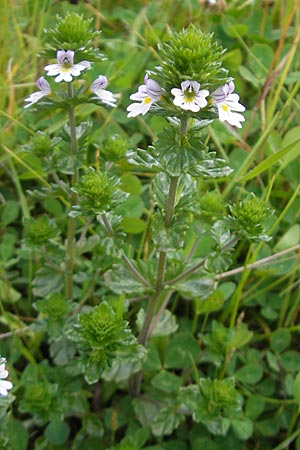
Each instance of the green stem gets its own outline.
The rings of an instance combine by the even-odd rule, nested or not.
[[[146,345],[147,341],[151,335],[154,328],[151,326],[157,307],[159,304],[160,299],[164,286],[166,259],[167,254],[166,251],[160,251],[159,253],[157,274],[155,286],[155,293],[151,298],[149,302],[145,317],[144,322],[138,337],[138,342],[143,345]],[[169,191],[165,211],[165,224],[167,231],[171,224],[174,211],[177,186],[179,177],[171,177]],[[137,396],[140,391],[142,379],[142,373],[140,372],[133,376],[130,382],[130,392],[132,396]],[[162,312],[160,310],[159,316]]]
[[[165,283],[165,273],[167,254],[168,253],[164,250],[159,251],[157,273],[155,287],[155,293],[151,298],[149,302],[145,317],[144,322],[138,337],[139,344],[146,345],[147,341],[151,335],[159,318],[164,310],[171,295],[167,295],[160,308],[155,318],[154,317],[158,306],[160,302]],[[171,226],[176,200],[176,196],[179,177],[177,176],[170,176],[170,183],[168,195],[165,207],[165,215],[164,222],[167,233]],[[132,377],[130,384],[130,393],[135,396],[139,394],[142,380],[142,373],[140,372]],[[186,134],[188,122],[188,117],[184,116],[181,120],[181,130],[182,134]]]
[[[165,224],[166,228],[169,228],[171,224],[172,219],[174,210],[175,202],[177,188],[178,180],[179,177],[171,177],[170,182],[170,184],[168,198],[166,206],[165,220]]]
[[[76,226],[76,219],[73,217],[69,217],[68,222],[67,236],[66,251],[66,297],[71,300],[73,297],[73,283],[74,261],[75,240]],[[70,131],[71,147],[71,154],[73,161],[73,174],[71,182],[71,188],[78,182],[78,170],[76,167],[76,156],[78,147],[77,142],[76,128],[74,107],[70,106],[68,111]],[[74,193],[72,193],[70,201],[70,208],[77,203],[77,195]],[[68,94],[69,98],[73,98],[73,87],[71,83],[68,83]]]
[[[157,274],[155,288],[156,291],[155,295],[151,298],[142,328],[140,333],[138,339],[141,344],[145,345],[149,336],[148,332],[161,294],[164,286],[164,282],[166,261],[166,251],[160,251],[159,254]],[[169,193],[166,204],[165,225],[167,229],[170,227],[174,210],[176,194],[176,190],[179,177],[172,177],[170,181]]]

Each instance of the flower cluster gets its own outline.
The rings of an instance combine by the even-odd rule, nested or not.
[[[163,94],[163,90],[158,83],[154,80],[148,78],[147,74],[144,79],[144,84],[139,86],[138,91],[130,96],[130,99],[137,101],[141,103],[134,103],[128,106],[127,111],[129,112],[127,117],[134,117],[140,114],[145,115],[149,111],[150,107],[160,100]]]
[[[55,77],[55,83],[65,82],[68,83],[72,82],[74,77],[80,76],[82,72],[91,68],[91,62],[84,60],[78,63],[74,63],[75,52],[71,50],[58,50],[56,55],[57,63],[47,65],[43,68],[47,72],[47,76],[51,76]],[[104,104],[110,106],[116,106],[115,104],[117,100],[110,91],[104,89],[108,83],[106,76],[101,75],[91,84],[90,89],[95,95],[93,98],[99,99]],[[33,93],[23,101],[27,102],[25,108],[29,107],[38,102],[42,98],[52,94],[51,88],[49,83],[43,76],[38,79],[36,83],[39,88],[39,91]]]
[[[13,385],[11,382],[6,380],[6,379],[8,376],[8,372],[5,368],[6,361],[4,358],[0,358],[0,396],[7,396],[10,389],[12,389]]]
[[[155,108],[161,115],[181,118],[183,114],[200,120],[213,118],[218,116],[221,121],[240,128],[244,118],[240,113],[244,111],[245,107],[239,103],[239,97],[234,91],[234,84],[231,80],[226,69],[222,65],[224,50],[213,38],[213,34],[202,33],[197,26],[192,24],[179,32],[172,33],[169,40],[159,46],[161,63],[150,72],[136,93],[129,97],[136,102],[127,107],[128,117],[134,117],[140,114],[144,115],[150,110]]]
[[[239,103],[239,96],[234,91],[235,87],[233,81],[218,87],[211,95],[211,99],[210,103],[217,109],[219,118],[222,122],[226,122],[241,129],[241,122],[245,120],[241,112],[245,111],[245,107]],[[180,88],[176,87],[171,89],[171,93],[174,98],[172,103],[176,106],[186,111],[191,111],[196,113],[208,105],[207,97],[210,95],[208,89],[200,89],[200,83],[194,80],[187,80],[182,82]],[[164,90],[160,86],[155,80],[147,78],[144,85],[139,86],[138,91],[130,96],[130,99],[139,101],[141,103],[133,103],[127,107],[128,117],[134,117],[140,114],[145,115],[150,109],[152,105],[163,99]]]

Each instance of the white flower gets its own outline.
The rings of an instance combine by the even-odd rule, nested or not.
[[[215,90],[212,94],[212,99],[213,103],[218,109],[219,118],[222,122],[226,121],[231,125],[241,128],[243,126],[239,123],[245,121],[244,115],[238,113],[245,111],[245,107],[239,103],[239,95],[233,93],[235,88],[234,84],[231,80],[229,83],[222,86]]]
[[[8,390],[12,389],[13,386],[11,382],[5,380],[8,376],[8,372],[5,368],[5,359],[1,358],[0,361],[1,361],[0,366],[0,395],[5,396],[7,396],[8,392]]]
[[[74,51],[70,50],[66,51],[60,49],[57,53],[57,64],[52,64],[48,65],[44,68],[47,72],[47,76],[56,76],[55,81],[58,82],[64,81],[67,82],[71,82],[73,78],[71,77],[79,76],[82,71],[91,67],[91,63],[87,61],[83,61],[77,64],[73,64],[74,58]]]
[[[171,89],[171,94],[175,97],[173,101],[174,105],[179,107],[185,110],[190,110],[194,112],[198,112],[199,110],[207,105],[207,101],[205,97],[209,96],[209,91],[205,89],[200,90],[200,84],[196,81],[187,80],[181,83],[181,89],[177,88]]]
[[[48,82],[44,77],[40,77],[36,82],[37,86],[39,87],[40,91],[35,92],[25,99],[24,100],[25,102],[29,102],[28,104],[24,106],[25,108],[29,107],[35,103],[36,103],[43,97],[51,94],[51,91],[50,86]]]
[[[92,98],[97,98],[101,100],[102,102],[103,103],[108,105],[109,106],[115,107],[116,97],[115,99],[111,91],[105,90],[106,85],[107,86],[108,82],[106,77],[102,75],[100,75],[92,84],[89,89],[97,96]]]
[[[146,76],[144,80],[145,84],[139,86],[138,91],[130,96],[130,99],[137,101],[141,103],[133,103],[127,107],[128,117],[135,117],[140,114],[144,115],[148,112],[152,105],[161,99],[163,93],[163,89],[160,86],[156,81],[151,79]]]

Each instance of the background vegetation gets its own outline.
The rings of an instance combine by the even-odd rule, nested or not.
[[[0,355],[5,356],[14,388],[9,396],[0,398],[0,448],[16,450],[37,449],[146,449],[207,450],[300,449],[300,350],[299,345],[300,285],[299,280],[300,220],[300,117],[299,0],[217,0],[216,5],[196,0],[165,0],[153,1],[131,0],[99,1],[2,0],[0,5],[1,27],[0,119],[1,123],[0,178],[1,201],[0,214]],[[219,274],[219,288],[206,300],[175,294],[170,303],[168,316],[148,345],[148,355],[143,367],[145,377],[143,395],[133,399],[128,393],[128,367],[106,373],[98,383],[89,385],[74,362],[76,336],[66,336],[65,323],[75,318],[77,313],[99,305],[104,298],[118,309],[126,305],[125,318],[136,333],[136,317],[141,306],[145,307],[145,298],[111,290],[109,278],[114,259],[96,239],[87,222],[80,230],[81,261],[76,274],[77,289],[71,306],[53,295],[64,282],[60,268],[52,264],[61,254],[63,248],[37,240],[50,223],[65,233],[68,205],[62,196],[33,194],[35,190],[48,189],[54,179],[45,164],[41,154],[29,152],[33,137],[38,130],[53,135],[62,129],[66,121],[63,114],[33,113],[24,109],[24,100],[35,88],[35,83],[48,61],[38,56],[48,43],[42,29],[55,26],[57,13],[62,17],[69,12],[77,12],[93,20],[93,29],[103,31],[94,43],[108,59],[94,65],[88,76],[92,82],[100,72],[108,77],[110,91],[119,93],[118,108],[107,110],[92,104],[78,109],[79,119],[92,121],[93,127],[85,144],[89,164],[96,166],[121,144],[129,149],[146,148],[157,136],[165,124],[164,119],[153,115],[128,120],[126,111],[130,96],[143,81],[145,70],[159,65],[158,43],[169,40],[169,30],[178,31],[192,22],[204,32],[213,32],[216,40],[227,50],[223,64],[229,70],[246,111],[242,130],[232,131],[216,120],[210,127],[208,145],[235,170],[230,177],[220,182],[199,182],[199,197],[209,190],[220,194],[221,202],[237,201],[252,191],[275,211],[266,226],[272,240],[262,243],[241,242],[235,250],[231,270]],[[147,229],[153,210],[150,183],[153,174],[135,170],[124,159],[117,163],[124,190],[129,196],[119,213],[123,218],[127,257],[147,260],[152,251]],[[191,228],[187,233],[184,250],[186,258],[192,250],[200,259],[211,245],[205,234]],[[182,389],[192,381],[201,385],[203,398],[209,399],[200,409],[194,404],[195,392]],[[30,235],[27,224],[33,219],[39,219],[37,227]],[[61,152],[56,169],[61,170],[66,162]],[[208,198],[206,206],[208,212],[215,199]]]

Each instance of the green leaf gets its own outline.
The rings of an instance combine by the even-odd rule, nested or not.
[[[13,257],[15,252],[15,245],[17,241],[17,238],[15,234],[12,234],[8,232],[7,232],[3,235],[2,240],[0,244],[0,256],[3,261],[6,261]]]
[[[8,424],[10,434],[9,438],[11,447],[12,450],[26,450],[27,448],[29,438],[29,434],[23,423],[18,420],[11,417],[9,420],[9,426]]]
[[[125,294],[123,293],[134,295],[144,294],[146,292],[151,290],[141,282],[133,275],[131,271],[122,265],[118,265],[116,264],[112,270],[107,271],[104,275],[105,285],[114,292],[118,294]],[[130,262],[135,266],[135,260]]]
[[[250,395],[252,396],[248,397],[246,402],[245,409],[246,415],[251,419],[255,419],[260,416],[263,412],[265,408],[265,402],[261,397],[254,395]]]
[[[8,200],[4,205],[1,210],[1,221],[4,225],[8,225],[15,221],[18,217],[20,211],[20,207],[19,202],[18,202],[14,200]]]
[[[150,427],[159,409],[158,405],[154,403],[141,398],[141,399],[138,398],[133,400],[134,408],[138,421],[143,425],[141,426]]]
[[[243,383],[253,385],[259,382],[261,379],[263,375],[263,370],[261,366],[261,365],[254,363],[249,363],[244,366],[235,373],[235,375],[236,379]]]
[[[237,24],[229,24],[225,27],[224,25],[225,30],[228,35],[229,36],[235,38],[238,36],[243,36],[247,34],[248,30],[248,25],[240,23],[235,23]]]
[[[260,86],[260,82],[256,76],[256,75],[251,72],[248,68],[242,65],[238,68],[238,71],[242,78],[250,83],[255,87],[257,88]]]
[[[118,382],[126,380],[133,374],[141,370],[143,361],[146,356],[146,351],[143,346],[139,345],[134,351],[122,352],[115,352],[114,358],[111,365],[108,369],[104,370],[101,376],[104,380]]]
[[[270,342],[271,348],[274,352],[276,352],[280,353],[288,348],[291,342],[291,332],[286,329],[277,329],[272,333]]]
[[[270,351],[267,351],[266,354],[267,359],[269,367],[276,372],[280,372],[280,364],[278,359],[277,356]]]
[[[177,412],[173,405],[160,409],[156,415],[151,425],[151,429],[154,435],[154,436],[158,436],[169,435],[179,426],[182,419],[182,415]]]
[[[144,232],[147,227],[147,223],[143,220],[138,218],[128,217],[124,217],[121,223],[125,233],[132,234],[139,234],[143,232]]]
[[[232,282],[233,281],[229,281],[227,282],[221,283],[218,288],[223,294],[224,298],[224,300],[228,300],[234,292],[236,287],[236,283]]]
[[[166,353],[164,363],[165,368],[189,368],[192,364],[192,359],[197,360],[199,356],[199,348],[198,344],[196,340],[190,333],[184,332],[180,332],[175,335],[171,340],[166,350]]]
[[[279,431],[279,426],[275,418],[269,418],[259,421],[258,420],[255,424],[256,427],[261,434],[263,436],[268,437],[277,436]]]
[[[35,277],[33,281],[33,292],[35,296],[40,297],[45,297],[53,292],[62,290],[65,284],[65,278],[63,274],[57,272],[50,268],[46,267],[43,267],[37,271]]]
[[[138,218],[143,214],[144,208],[144,204],[142,200],[138,195],[134,195],[132,194],[124,201],[123,201],[121,205],[116,208],[115,208],[114,212],[116,215],[120,215],[124,217],[137,218]]]
[[[178,326],[176,322],[176,316],[172,314],[169,310],[164,310],[158,322],[151,335],[151,337],[167,336],[173,333],[177,330]],[[145,313],[144,309],[140,309],[137,316],[137,326],[139,330],[141,330],[145,317]]]
[[[169,393],[176,391],[180,388],[182,382],[181,378],[174,374],[170,372],[163,370],[162,370],[152,378],[151,383],[152,385],[158,389],[163,391]]]
[[[289,371],[299,371],[300,369],[300,353],[294,350],[290,350],[283,353],[279,356],[282,367],[286,370]]]
[[[196,315],[209,313],[217,311],[221,309],[224,303],[224,296],[221,290],[217,289],[207,298],[203,300],[201,299],[194,299],[196,314],[198,314]]]
[[[232,420],[231,425],[233,429],[234,433],[237,437],[239,439],[243,440],[247,440],[252,436],[253,432],[253,423],[250,419],[246,417],[242,417],[242,418]]]
[[[161,369],[162,365],[159,353],[157,348],[153,342],[149,341],[146,348],[147,348],[147,355],[145,360],[143,364],[143,369],[147,371],[156,371]]]
[[[300,139],[297,139],[297,140],[290,144],[273,154],[268,157],[260,163],[256,165],[254,169],[253,169],[246,175],[241,178],[240,181],[248,181],[256,177],[265,171],[272,167],[286,155],[297,147],[300,142]]]
[[[51,444],[57,446],[63,445],[67,440],[70,433],[70,429],[67,423],[64,422],[58,419],[55,419],[49,423],[45,430],[45,436],[49,442]]]
[[[253,336],[253,332],[248,330],[248,325],[245,323],[243,323],[231,330],[228,346],[232,349],[237,348],[239,349],[245,345],[251,340]]]
[[[274,53],[270,45],[257,43],[251,47],[251,53],[249,54],[248,63],[256,77],[262,81],[267,77],[268,69],[271,65]]]
[[[0,300],[1,300],[6,303],[15,303],[19,301],[21,297],[21,294],[11,286],[9,282],[4,280],[0,280]]]
[[[275,252],[284,250],[299,244],[300,240],[300,226],[299,224],[295,224],[291,226],[279,240],[274,248]]]
[[[137,176],[130,174],[126,173],[121,176],[120,181],[120,188],[124,191],[131,194],[140,195],[142,190],[142,185],[140,180]]]
[[[197,273],[185,279],[174,284],[174,286],[185,298],[190,299],[196,298],[201,299],[199,298],[205,299],[211,294],[215,287],[215,280],[212,278],[210,278],[206,275],[201,276],[201,273]]]

